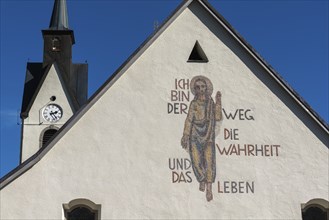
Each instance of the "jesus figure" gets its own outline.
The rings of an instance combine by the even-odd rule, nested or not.
[[[221,108],[221,94],[218,90],[216,94],[216,104],[211,96],[213,91],[213,87],[211,81],[207,78],[203,76],[195,76],[191,81],[190,85],[191,91],[194,97],[190,104],[184,128],[183,136],[181,142],[182,147],[189,152],[192,163],[192,167],[197,180],[199,183],[199,190],[203,192],[206,190],[206,197],[207,201],[211,201],[213,199],[212,188],[212,184],[214,183],[216,176],[216,167],[215,144],[215,130],[216,122],[218,122],[222,119]]]

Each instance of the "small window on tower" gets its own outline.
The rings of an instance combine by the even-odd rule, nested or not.
[[[52,39],[52,51],[60,51],[60,39],[56,37]]]
[[[40,148],[41,148],[46,145],[49,141],[55,134],[58,130],[58,128],[56,127],[51,126],[47,128],[41,133],[40,138]]]

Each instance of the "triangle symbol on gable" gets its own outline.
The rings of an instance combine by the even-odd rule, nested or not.
[[[192,52],[191,52],[187,62],[208,62],[208,59],[205,53],[201,47],[198,41],[197,40],[192,50]]]

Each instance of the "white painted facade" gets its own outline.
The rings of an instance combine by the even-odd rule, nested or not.
[[[39,150],[41,146],[42,136],[43,131],[47,129],[52,127],[58,130],[73,114],[73,106],[70,102],[69,97],[59,73],[59,70],[54,63],[50,68],[43,83],[30,109],[29,114],[27,118],[23,119],[22,124],[22,148],[21,162],[23,162],[29,158]],[[47,121],[43,118],[42,113],[44,109],[48,104],[56,104],[60,106],[63,110],[63,114],[61,120],[53,123]],[[56,100],[52,101],[49,99],[53,96],[56,96]]]
[[[328,139],[328,132],[313,120],[308,114],[270,75],[268,71],[239,43],[226,30],[198,1],[194,1],[171,19],[166,27],[132,60],[116,76],[78,115],[76,120],[71,121],[54,141],[45,155],[26,172],[20,175],[1,190],[1,219],[65,219],[63,205],[73,200],[83,198],[101,206],[100,219],[301,219],[301,205],[314,198],[328,200],[329,188],[328,166],[329,162]],[[223,119],[216,140],[216,180],[213,186],[213,200],[208,203],[204,193],[199,191],[199,184],[196,180],[191,167],[186,170],[170,170],[169,165],[170,159],[189,159],[189,155],[181,146],[181,142],[186,114],[168,114],[168,103],[174,103],[171,98],[171,90],[175,90],[175,79],[191,80],[196,75],[206,76],[213,84],[213,100],[217,91],[222,92],[222,107],[227,115],[241,109],[242,118],[228,119],[223,112]],[[229,148],[230,144],[277,145],[273,148],[263,147],[263,156],[244,155],[242,150],[239,155]],[[197,40],[210,61],[206,63],[194,63],[187,60]],[[192,182],[173,183],[173,172],[189,172]],[[236,129],[238,140],[224,139],[224,129]],[[234,193],[231,182],[243,182],[239,192]],[[253,189],[247,192],[246,183],[253,184]],[[190,93],[190,101],[179,102],[188,106],[193,97]],[[50,96],[46,94],[38,103],[42,103]],[[176,89],[187,93],[189,89]],[[229,155],[222,154],[225,147]],[[254,120],[246,120],[252,116]]]

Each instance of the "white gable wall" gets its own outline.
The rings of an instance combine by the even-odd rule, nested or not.
[[[40,146],[40,136],[43,130],[51,126],[56,126],[54,127],[59,128],[73,115],[73,111],[70,103],[69,102],[69,97],[63,86],[62,80],[59,75],[58,68],[52,65],[49,70],[45,79],[34,101],[29,112],[29,116],[23,121],[22,150],[22,162],[30,157],[39,150]],[[63,114],[62,119],[54,123],[47,122],[43,119],[42,114],[43,108],[52,103],[62,106]],[[52,102],[49,98],[56,95],[56,100]]]
[[[285,104],[274,92],[283,99],[287,98],[282,89],[274,85],[272,92],[264,83],[267,79],[256,76],[268,74],[254,62],[219,27],[213,27],[217,36],[197,18],[190,9],[186,9],[113,85],[107,91],[36,165],[1,190],[1,207],[1,218],[28,219],[63,218],[62,204],[77,198],[85,198],[102,205],[101,219],[186,219],[190,218],[195,219],[297,219],[301,218],[300,205],[313,198],[323,198],[328,200],[328,149]],[[255,120],[251,121],[223,120],[220,133],[215,142],[220,146],[228,146],[232,143],[277,144],[281,146],[278,157],[260,157],[231,155],[227,156],[220,155],[216,148],[217,178],[213,186],[214,200],[207,203],[204,193],[198,191],[198,184],[192,172],[192,183],[172,183],[172,172],[168,166],[168,158],[190,158],[180,145],[186,114],[167,114],[167,107],[175,79],[191,79],[197,75],[204,75],[212,81],[214,89],[213,98],[219,89],[222,93],[222,105],[225,110],[232,111],[240,108],[251,109]],[[244,181],[255,182],[255,193],[218,193],[217,181]],[[208,63],[186,63],[186,61],[197,39],[209,59]],[[223,128],[239,128],[239,141],[223,140]],[[204,17],[209,27],[217,24],[209,17]],[[202,9],[197,5],[191,5],[191,9]],[[241,57],[249,61],[248,66],[242,61]],[[241,55],[239,59],[232,49]],[[299,117],[309,117],[303,114]],[[223,41],[231,46],[230,49]]]

